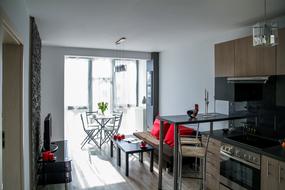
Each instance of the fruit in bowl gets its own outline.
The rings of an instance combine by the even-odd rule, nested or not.
[[[140,143],[140,148],[146,148],[147,143],[143,141]]]
[[[114,140],[120,140],[118,141],[125,139],[125,135],[123,134],[118,134],[113,136]]]

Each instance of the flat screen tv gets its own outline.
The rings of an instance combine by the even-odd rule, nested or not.
[[[44,138],[43,147],[44,151],[50,151],[51,149],[51,143],[52,127],[52,118],[50,113],[45,117],[44,124]]]

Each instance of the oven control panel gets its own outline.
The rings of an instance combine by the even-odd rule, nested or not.
[[[227,153],[226,154],[238,159],[243,160],[247,162],[251,163],[255,165],[260,166],[261,156],[261,155],[254,152],[249,151],[239,147],[228,144],[223,143],[221,147],[221,152]]]

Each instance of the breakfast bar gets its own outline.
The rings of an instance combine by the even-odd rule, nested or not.
[[[160,116],[156,117],[160,120],[160,125],[159,156],[159,172],[158,189],[161,190],[162,188],[162,167],[163,157],[162,159],[163,151],[163,133],[164,135],[163,127],[163,123],[166,122],[171,123],[169,124],[174,124],[174,150],[173,152],[174,156],[173,175],[174,181],[173,185],[174,185],[173,189],[178,190],[178,147],[178,126],[180,125],[187,124],[208,123],[210,124],[210,135],[213,131],[213,127],[214,129],[213,123],[215,122],[231,120],[242,119],[246,118],[255,117],[256,126],[258,122],[257,115],[251,114],[247,112],[241,112],[243,113],[239,113],[227,115],[219,113],[198,114],[196,118],[191,118],[187,115],[180,115],[164,116]]]

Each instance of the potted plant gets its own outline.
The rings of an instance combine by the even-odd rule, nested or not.
[[[104,112],[108,109],[108,103],[106,102],[99,102],[98,104],[98,108],[101,112],[104,116]]]

